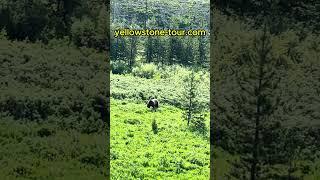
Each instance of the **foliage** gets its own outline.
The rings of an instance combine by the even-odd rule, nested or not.
[[[108,16],[108,11],[104,4],[104,1],[100,0],[87,4],[87,2],[83,0],[78,1],[72,0],[57,1],[45,0],[24,1],[14,2],[7,0],[0,1],[0,16],[3,20],[0,24],[0,29],[4,28],[7,32],[9,40],[23,40],[27,39],[33,42],[41,41],[46,43],[52,39],[59,39],[67,36],[74,39],[73,41],[79,46],[83,46],[95,48],[98,50],[106,50],[106,42],[108,39],[109,29],[108,22],[106,20]]]
[[[189,71],[188,69],[177,66],[172,66],[164,69],[160,69],[157,71],[161,74],[155,77],[159,77],[161,78],[149,79],[137,77],[130,75],[121,75],[111,74],[111,82],[112,86],[111,91],[111,96],[115,99],[125,99],[133,101],[145,102],[151,96],[157,96],[157,98],[161,104],[169,104],[178,107],[182,108],[183,100],[182,102],[181,96],[183,93],[183,86],[184,82],[183,79],[188,75]],[[203,76],[203,80],[199,85],[199,103],[203,106],[208,109],[209,97],[209,74],[206,72],[199,72],[198,76]]]
[[[193,122],[194,117],[197,113],[198,114],[202,113],[203,109],[198,99],[199,93],[199,85],[200,81],[199,77],[196,77],[195,72],[196,71],[192,70],[189,75],[184,78],[184,84],[182,98],[184,113],[183,112],[184,117],[187,121],[187,125],[189,126],[190,122]],[[200,121],[195,121],[198,122]]]
[[[208,114],[201,113],[203,114],[198,114],[194,116],[191,122],[192,122],[192,130],[196,132],[198,132],[202,135],[206,135],[208,131],[208,129],[205,123],[206,119],[205,116]]]
[[[69,179],[78,178],[106,179],[107,174],[105,170],[106,164],[106,142],[104,138],[108,124],[105,112],[107,108],[106,100],[107,96],[105,75],[108,71],[107,60],[104,54],[100,53],[93,49],[84,48],[76,49],[63,40],[51,40],[48,45],[37,43],[31,43],[12,41],[1,39],[0,44],[0,128],[0,170],[0,179],[41,179],[51,177],[57,177]]]
[[[198,1],[192,0],[184,1],[185,4],[183,9],[177,1],[163,3],[157,0],[145,1],[122,1],[111,2],[112,17],[111,20],[111,27],[112,31],[125,28],[136,29],[182,29],[186,30],[193,29],[205,29],[208,34],[209,24],[209,1]],[[131,43],[132,37],[111,38],[112,49],[111,58],[114,61],[126,59],[130,64],[134,64],[138,60],[131,58],[136,55],[136,48],[139,49],[138,54],[141,54],[144,58],[142,63],[155,63],[165,65],[169,65],[178,64],[188,66],[196,62],[202,66],[207,68],[209,65],[209,51],[208,47],[209,41],[209,35],[197,38],[193,37],[134,37],[136,43]]]
[[[91,19],[87,18],[89,17],[84,17],[83,19],[79,20],[76,21],[72,24],[71,29],[72,38],[74,42],[74,44],[80,47],[82,46],[91,47],[94,45],[94,33],[95,29],[94,24]]]
[[[311,39],[319,40],[319,36],[311,31],[307,27],[295,30],[278,27],[273,20],[263,21],[254,18],[256,14],[249,7],[243,7],[244,15],[226,16],[228,9],[213,9],[215,21],[213,28],[211,57],[214,62],[211,67],[211,92],[213,108],[211,112],[213,120],[211,124],[211,143],[231,154],[223,160],[219,159],[219,163],[225,164],[227,170],[223,171],[217,164],[214,171],[219,174],[214,176],[218,179],[222,178],[249,179],[254,161],[262,166],[256,170],[261,170],[260,176],[251,178],[281,179],[296,178],[313,179],[318,176],[316,172],[319,148],[313,140],[318,137],[314,134],[307,133],[313,129],[320,129],[317,120],[319,116],[315,109],[319,106],[318,96],[319,82],[314,73],[319,69],[319,51]],[[263,63],[261,85],[259,89],[259,79],[257,75],[259,64],[255,62],[260,59],[265,59]],[[267,38],[257,38],[259,33],[265,29],[259,25],[263,22],[267,24]],[[245,11],[255,14],[252,19],[247,22]],[[256,118],[264,116],[257,126]],[[253,155],[258,148],[258,156]],[[284,26],[293,27],[285,22]],[[278,31],[274,32],[275,27]]]
[[[154,112],[147,109],[144,103],[130,102],[126,100],[121,100],[111,99],[111,155],[111,179],[133,179],[138,178],[153,179],[157,178],[166,179],[192,179],[196,177],[200,179],[209,179],[209,139],[208,134],[205,136],[200,136],[188,130],[186,125],[181,118],[181,109],[168,105],[162,105],[158,111]],[[158,133],[154,134],[150,126],[156,121]],[[205,125],[208,129],[209,122],[209,118],[205,118]],[[130,122],[134,119],[139,120],[140,123],[128,123],[131,118]]]
[[[28,44],[21,42],[12,42],[5,40],[1,40],[1,47],[11,47],[8,49],[3,49],[0,55],[1,67],[1,77],[0,81],[5,85],[0,89],[1,93],[0,100],[1,107],[0,111],[14,117],[16,119],[24,119],[41,121],[48,119],[49,116],[68,117],[72,116],[79,117],[83,115],[87,118],[100,118],[100,113],[99,109],[94,108],[97,104],[95,100],[99,95],[106,96],[105,83],[102,82],[104,78],[100,78],[107,72],[107,61],[103,55],[96,52],[92,49],[87,49],[77,50],[70,47],[59,47],[43,48],[41,44]],[[15,53],[20,50],[22,53]],[[77,79],[73,78],[77,75]]]
[[[152,129],[154,134],[157,134],[158,132],[158,126],[155,118],[152,122]]]
[[[111,70],[113,74],[125,74],[129,72],[130,72],[130,70],[126,62],[122,61],[113,61],[111,64]]]
[[[0,8],[0,100],[0,179],[107,179],[109,175],[105,168],[109,165],[106,160],[108,155],[108,144],[105,138],[108,133],[109,120],[108,99],[108,76],[109,69],[107,57],[104,52],[108,47],[109,34],[108,9],[105,5],[105,1],[99,0],[93,2],[70,0],[55,1],[47,0],[17,1],[1,0]]]
[[[29,123],[20,122],[10,117],[1,117],[0,122],[0,140],[1,144],[0,167],[0,179],[40,179],[52,177],[57,177],[65,179],[70,179],[77,178],[84,179],[88,178],[101,179],[106,179],[105,168],[106,164],[105,157],[106,159],[105,150],[106,143],[104,134],[94,134],[88,135],[72,130],[66,131],[51,123],[46,122],[42,123],[27,122]],[[94,161],[89,159],[95,157]]]
[[[152,63],[147,63],[149,64],[142,64],[133,68],[132,73],[133,75],[143,78],[151,79],[154,78],[155,75],[157,71],[157,66]]]
[[[233,14],[244,19],[248,22],[253,22],[254,25],[258,26],[262,23],[263,15],[261,12],[265,10],[268,5],[268,16],[270,16],[272,21],[270,25],[272,32],[277,33],[291,29],[301,30],[301,27],[306,28],[310,31],[316,31],[319,33],[320,28],[319,23],[319,11],[318,9],[320,5],[319,1],[315,0],[308,1],[306,0],[288,1],[290,0],[268,1],[259,0],[237,1],[227,1],[219,0],[212,5],[226,14],[230,15]]]

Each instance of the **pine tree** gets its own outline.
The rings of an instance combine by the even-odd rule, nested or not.
[[[101,50],[106,50],[108,45],[107,44],[109,36],[109,24],[108,19],[109,21],[108,15],[109,17],[108,10],[104,4],[101,8],[99,14],[97,18],[96,33],[96,48],[100,49]]]
[[[200,82],[199,78],[196,77],[196,73],[194,69],[193,68],[191,72],[185,79],[184,89],[183,98],[184,102],[183,104],[184,114],[183,112],[184,119],[188,120],[187,121],[187,125],[189,126],[191,121],[193,121],[196,117],[196,115],[199,115],[203,110],[203,108],[200,103],[198,99],[199,91],[198,86]]]
[[[146,60],[149,64],[150,63],[153,61],[153,55],[154,57],[153,50],[153,38],[151,37],[147,37],[146,40],[145,50],[146,56]]]
[[[137,47],[138,41],[137,37],[136,37],[132,36],[134,37],[129,37],[130,45],[130,52],[128,60],[129,60],[128,63],[130,69],[132,68],[135,62],[135,60],[137,53]]]
[[[194,64],[195,57],[194,48],[194,43],[192,38],[188,38],[187,41],[186,47],[184,48],[185,54],[184,52],[185,57],[184,57],[182,62],[181,63],[181,64],[189,66],[193,64]]]
[[[233,167],[228,178],[243,179],[249,179],[254,180],[269,176],[270,168],[273,162],[272,155],[276,154],[275,150],[279,138],[275,134],[281,127],[281,121],[273,117],[273,112],[277,109],[279,100],[277,86],[281,76],[278,70],[282,66],[276,64],[277,61],[273,58],[271,53],[272,47],[270,37],[265,26],[263,32],[259,34],[253,39],[253,44],[251,40],[241,46],[242,52],[235,56],[235,64],[233,64],[231,81],[229,85],[225,85],[223,101],[216,101],[215,104],[219,121],[226,124],[233,133],[233,141],[236,147],[236,151],[240,156],[239,160],[232,162]]]
[[[199,36],[198,39],[199,42],[198,47],[198,51],[199,55],[198,64],[203,67],[207,66],[207,62],[206,49],[205,37]]]

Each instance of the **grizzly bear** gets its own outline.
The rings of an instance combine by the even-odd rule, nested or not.
[[[159,101],[158,100],[154,98],[150,98],[148,102],[147,101],[147,106],[148,108],[152,107],[152,109],[156,110],[159,106]]]

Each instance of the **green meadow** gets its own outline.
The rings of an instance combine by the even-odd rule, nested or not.
[[[210,151],[209,147],[208,138],[194,133],[189,130],[186,124],[181,118],[181,110],[173,106],[164,105],[156,112],[147,109],[144,104],[111,99],[111,173],[112,179],[122,179],[126,177],[131,177],[131,179],[154,179],[158,178],[165,179],[189,179],[196,177],[195,179],[205,179],[209,178],[209,155]],[[156,135],[152,129],[152,122],[154,118],[158,126],[158,131]]]
[[[177,102],[184,91],[181,88],[182,78],[176,78],[180,75],[187,74],[188,70],[180,67],[175,70],[176,76],[161,79],[161,74],[156,75],[151,79],[134,76],[130,74],[122,75],[111,74],[111,96],[110,105],[111,115],[110,138],[111,179],[208,179],[210,168],[209,119],[209,109],[205,114],[205,118],[206,132],[199,132],[196,128],[187,125],[187,122],[183,116],[182,102]],[[153,94],[157,95],[161,106],[155,111],[147,108],[144,98],[147,98]],[[208,85],[203,81],[200,87],[207,87],[201,90],[202,101],[208,100]],[[154,86],[148,86],[148,84],[157,84]],[[166,85],[170,81],[170,86]]]

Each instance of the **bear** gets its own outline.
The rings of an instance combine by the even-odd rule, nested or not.
[[[155,109],[159,108],[159,101],[157,99],[153,98],[149,98],[149,102],[148,100],[147,105],[148,108],[152,107],[152,109],[157,110]]]

